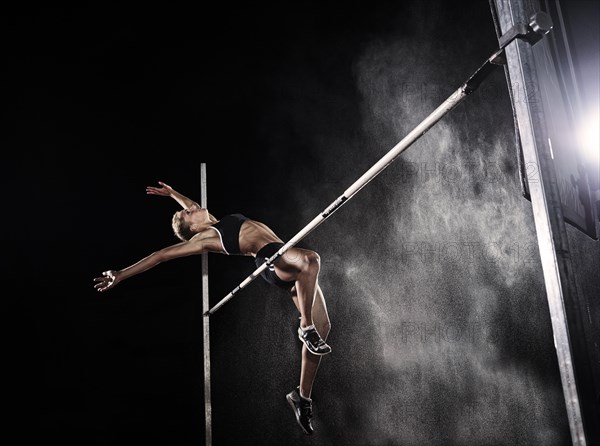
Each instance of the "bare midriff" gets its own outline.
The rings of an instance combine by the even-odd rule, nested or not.
[[[252,220],[246,220],[242,225],[240,229],[239,239],[240,249],[243,254],[255,256],[260,249],[269,243],[276,242],[283,242],[269,227],[262,223]]]

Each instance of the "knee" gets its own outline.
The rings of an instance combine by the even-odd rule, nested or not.
[[[305,258],[305,262],[307,269],[318,272],[320,269],[321,260],[320,256],[317,252],[313,251],[309,251],[306,255]]]

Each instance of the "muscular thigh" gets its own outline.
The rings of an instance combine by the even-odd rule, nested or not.
[[[275,261],[275,271],[280,278],[284,281],[295,281],[300,273],[307,264],[307,256],[313,252],[301,248],[291,247],[281,256]]]

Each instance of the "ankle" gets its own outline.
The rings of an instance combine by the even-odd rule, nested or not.
[[[312,401],[310,397],[306,397],[304,393],[299,389],[298,393],[300,397],[304,400],[308,402],[310,402]]]

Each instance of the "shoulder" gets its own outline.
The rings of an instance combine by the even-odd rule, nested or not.
[[[210,225],[205,228],[201,230],[188,240],[190,242],[204,240],[213,238],[217,237],[218,239],[218,234],[213,225]]]
[[[208,225],[208,227],[194,235],[187,243],[191,245],[196,245],[201,246],[206,251],[220,253],[226,253],[224,251],[219,233],[214,227]]]

